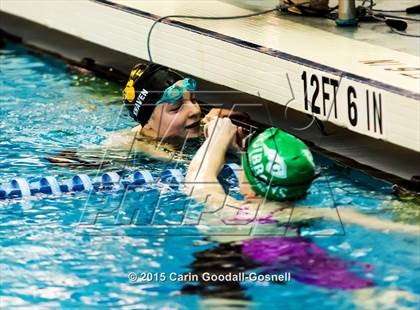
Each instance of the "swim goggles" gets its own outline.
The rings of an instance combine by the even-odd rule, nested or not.
[[[190,78],[185,78],[182,80],[183,84],[182,86],[178,85],[175,84],[167,88],[164,92],[160,100],[156,102],[156,106],[162,103],[167,102],[171,104],[183,98],[183,94],[184,90],[186,90],[190,92],[192,92],[196,90],[196,82],[194,79]]]

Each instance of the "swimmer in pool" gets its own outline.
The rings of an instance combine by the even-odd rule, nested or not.
[[[132,69],[124,91],[124,103],[133,119],[140,124],[130,130],[111,134],[108,140],[103,143],[105,147],[128,149],[145,153],[150,156],[163,159],[172,159],[170,143],[165,143],[172,138],[189,139],[199,137],[201,133],[200,123],[201,117],[201,109],[195,98],[196,84],[194,79],[183,76],[172,70],[157,64],[138,64]]]
[[[207,215],[214,220],[223,216],[224,222],[231,218],[243,217],[244,210],[254,218],[268,218],[286,223],[290,215],[290,201],[304,197],[315,175],[315,167],[311,152],[303,142],[279,129],[275,128],[270,128],[257,135],[249,136],[244,139],[246,149],[241,153],[240,190],[245,199],[241,201],[226,195],[217,177],[225,162],[225,155],[228,149],[239,149],[237,138],[239,128],[233,124],[229,118],[215,118],[205,125],[206,140],[195,155],[189,166],[186,178],[186,189],[188,194],[199,202],[204,202],[209,213]],[[394,222],[359,213],[350,208],[340,208],[339,213],[344,224],[357,224],[377,230],[403,232],[413,234],[420,233],[418,226]],[[298,220],[316,218],[323,218],[327,220],[338,220],[337,213],[331,208],[313,208],[295,207],[293,213],[293,219]]]
[[[132,70],[124,92],[124,102],[132,118],[140,124],[128,132],[112,136],[104,145],[115,147],[122,144],[131,144],[134,138],[133,150],[145,152],[154,157],[168,158],[168,152],[162,152],[162,147],[170,150],[171,146],[166,141],[171,138],[181,138],[181,140],[200,137],[202,134],[200,125],[201,117],[201,110],[196,98],[196,81],[192,78],[183,76],[177,72],[166,67],[156,64],[138,64]],[[209,119],[209,116],[217,115],[221,117],[226,116],[246,117],[245,114],[227,109],[211,109],[208,115],[204,117],[204,121]],[[151,140],[158,141],[159,148],[152,145]],[[123,137],[128,135],[129,138]]]
[[[398,297],[413,301],[417,297],[403,290],[385,290],[379,294],[372,288],[375,284],[372,280],[360,276],[349,269],[357,262],[348,262],[332,256],[308,239],[295,234],[284,236],[285,230],[280,228],[284,223],[288,228],[300,222],[323,219],[328,220],[338,220],[336,211],[331,208],[313,208],[295,207],[291,215],[290,201],[304,197],[315,176],[315,165],[310,151],[303,142],[277,128],[270,128],[259,134],[246,137],[241,144],[243,150],[241,156],[242,168],[240,172],[240,190],[245,199],[241,201],[226,195],[217,177],[225,161],[225,154],[228,148],[238,149],[238,128],[227,118],[214,118],[205,127],[206,140],[197,152],[189,166],[186,178],[186,193],[196,201],[205,205],[198,227],[203,227],[203,231],[209,236],[205,239],[218,242],[218,247],[195,254],[196,260],[192,265],[194,274],[214,268],[215,273],[236,273],[254,268],[264,273],[291,271],[294,280],[307,284],[330,289],[353,290],[356,304],[362,305],[368,301],[372,305],[390,306],[395,304]],[[417,235],[420,231],[419,227],[390,221],[359,213],[349,208],[340,208],[339,212],[343,225],[358,224],[368,228],[387,232],[392,231]],[[240,283],[228,288],[219,283],[210,283],[215,286],[209,291],[206,283],[201,283],[197,286],[187,286],[182,290],[186,293],[194,293],[205,294],[207,298],[229,298],[230,293],[242,300],[244,295],[239,287]],[[358,264],[366,272],[371,268],[367,265]],[[219,261],[212,266],[212,258]],[[201,256],[205,261],[200,261]]]
[[[121,158],[126,158],[125,152],[141,152],[151,157],[167,160],[178,159],[174,157],[175,150],[171,141],[183,142],[187,139],[200,137],[202,135],[201,128],[201,110],[195,96],[196,83],[193,78],[185,77],[173,70],[157,64],[138,64],[132,69],[124,91],[124,103],[133,119],[140,124],[132,129],[112,133],[101,145],[103,152],[104,148],[108,154],[119,153]],[[81,167],[95,167],[107,162],[98,159],[98,148],[96,146],[77,151],[68,150],[46,159],[58,165]],[[247,118],[246,114],[226,109],[212,109],[203,121],[208,120],[210,116],[232,116]],[[114,161],[119,160],[114,157]]]
[[[135,66],[131,71],[129,80],[124,91],[124,101],[133,119],[140,123],[137,128],[143,135],[157,139],[174,136],[185,138],[192,138],[200,136],[200,107],[195,99],[196,84],[195,80],[187,77],[185,78],[178,73],[165,67],[155,64],[145,65],[141,64]]]

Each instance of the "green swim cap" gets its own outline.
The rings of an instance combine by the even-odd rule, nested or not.
[[[305,195],[315,175],[315,166],[311,152],[307,146],[300,140],[289,134],[277,128],[269,128],[252,140],[247,151],[242,156],[243,170],[253,190],[258,194],[271,200],[285,200],[297,198]]]

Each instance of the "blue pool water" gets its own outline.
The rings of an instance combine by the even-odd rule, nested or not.
[[[72,308],[109,307],[170,309],[199,308],[213,303],[223,308],[235,305],[243,308],[330,309],[355,309],[362,303],[378,302],[375,307],[386,309],[384,302],[391,300],[391,292],[405,292],[416,300],[395,299],[394,304],[414,309],[418,305],[420,290],[418,279],[420,265],[419,238],[409,235],[372,231],[356,225],[346,225],[345,235],[338,223],[318,220],[303,228],[301,233],[332,256],[372,267],[358,275],[375,282],[371,295],[363,297],[361,292],[322,288],[293,280],[285,285],[265,282],[244,282],[239,285],[228,285],[211,287],[201,291],[187,288],[198,284],[173,281],[129,282],[129,272],[184,273],[204,266],[208,271],[224,268],[238,270],[244,267],[236,246],[218,251],[224,247],[210,240],[193,225],[179,225],[186,197],[176,189],[154,186],[126,194],[122,209],[120,193],[89,195],[85,193],[63,195],[59,197],[39,196],[29,199],[0,201],[0,307]],[[96,77],[89,73],[80,72],[53,58],[32,53],[22,48],[10,45],[0,51],[0,184],[17,176],[32,177],[55,175],[63,177],[79,172],[94,174],[97,170],[54,166],[44,159],[66,149],[78,149],[99,145],[110,132],[126,129],[135,125],[120,104],[120,86]],[[329,161],[317,156],[318,169],[323,175],[315,181],[308,196],[297,204],[316,207],[337,205],[349,206],[371,215],[413,224],[419,224],[419,214],[417,202],[411,198],[400,200],[393,196],[389,185],[366,179],[362,183]],[[149,169],[156,174],[173,165],[139,155],[131,165]],[[121,170],[121,161],[116,160],[116,164],[108,169]],[[322,237],[323,232],[336,233],[336,236]],[[248,267],[247,271],[259,271],[258,267]],[[152,216],[154,225],[147,224]],[[185,170],[185,164],[177,166]],[[95,219],[99,211],[101,216]]]

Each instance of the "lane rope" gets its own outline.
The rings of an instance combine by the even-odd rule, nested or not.
[[[50,195],[60,195],[64,193],[79,192],[102,192],[120,190],[135,189],[136,187],[148,185],[155,183],[163,183],[176,187],[185,182],[185,177],[183,173],[180,169],[166,169],[156,179],[149,170],[136,170],[126,173],[124,171],[116,172],[106,172],[97,177],[91,177],[86,174],[77,174],[69,178],[61,180],[54,176],[48,176],[28,179],[21,177],[17,177],[8,182],[0,184],[0,199],[4,199],[25,198],[41,194]],[[232,163],[224,165],[219,177],[226,179],[230,178],[238,181],[239,165]]]

